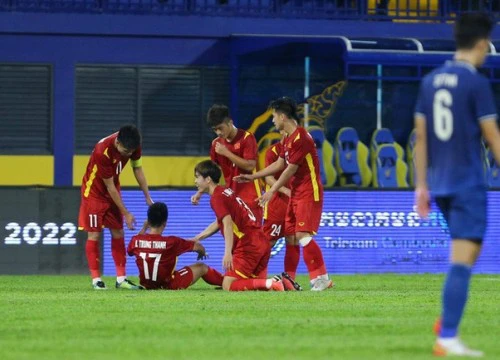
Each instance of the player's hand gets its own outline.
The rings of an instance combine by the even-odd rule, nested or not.
[[[218,142],[215,145],[215,152],[220,155],[227,157],[227,155],[229,151],[226,146]]]
[[[429,192],[427,188],[417,188],[415,192],[415,202],[417,210],[417,212],[421,218],[427,218],[430,212],[430,197]]]
[[[250,174],[243,174],[233,177],[233,180],[237,182],[238,183],[244,183],[249,182],[254,180],[253,176]]]
[[[125,222],[129,230],[134,230],[136,225],[136,220],[133,214],[129,212],[127,212],[124,216]]]
[[[274,192],[273,191],[269,191],[265,193],[260,197],[257,200],[260,206],[263,207],[270,201],[274,194]]]
[[[191,204],[194,205],[198,205],[202,195],[202,193],[198,192],[197,193],[191,196]]]
[[[233,268],[233,261],[232,254],[225,254],[223,258],[223,268],[227,270],[232,270]]]

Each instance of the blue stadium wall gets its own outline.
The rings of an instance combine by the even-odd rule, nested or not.
[[[231,106],[237,109],[239,104],[235,104],[238,81],[236,75],[238,64],[232,46],[233,34],[299,35],[366,37],[395,37],[450,38],[453,30],[449,24],[424,24],[408,23],[283,19],[224,18],[191,16],[106,15],[19,13],[0,13],[0,64],[45,64],[50,66],[52,72],[51,127],[51,148],[49,153],[41,154],[34,153],[12,155],[4,151],[0,157],[7,167],[0,185],[25,185],[36,184],[66,186],[78,184],[87,156],[75,155],[75,144],[80,140],[75,137],[75,107],[76,65],[168,65],[191,66],[220,66],[229,68],[231,83]],[[166,178],[155,169],[175,168],[182,167],[190,172],[191,165],[202,158],[198,156],[182,157],[153,156],[149,158],[147,167],[151,185],[170,185],[179,186],[191,184],[192,179]],[[240,127],[248,127],[253,116],[244,117],[236,112],[234,116]],[[134,185],[133,177],[129,174],[123,178],[123,185]],[[494,37],[500,37],[500,29],[495,29]],[[261,113],[261,109],[255,109],[255,114]],[[96,134],[98,138],[107,134]]]

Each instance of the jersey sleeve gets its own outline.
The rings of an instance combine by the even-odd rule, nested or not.
[[[98,176],[104,179],[112,178],[115,174],[113,167],[112,161],[108,156],[103,153],[96,153],[95,156],[95,161],[97,165],[98,169]]]
[[[242,155],[243,159],[248,160],[256,160],[257,158],[257,143],[254,135],[248,132],[246,132],[244,136],[244,140],[242,145],[243,149]]]
[[[131,166],[134,168],[143,166],[142,165],[142,148],[143,147],[139,146],[130,157],[131,162]]]
[[[127,248],[127,252],[129,256],[133,256],[134,255],[135,243],[135,235],[130,241]]]
[[[192,241],[188,241],[178,237],[173,237],[175,245],[174,244],[176,256],[178,256],[187,252],[189,252],[193,251],[194,245],[195,243]]]
[[[308,153],[312,152],[312,146],[314,146],[314,143],[311,138],[311,141],[305,137],[309,137],[308,133],[304,131],[305,132],[299,132],[292,141],[292,144],[288,154],[288,162],[292,164],[299,165],[305,158]]]
[[[276,161],[279,156],[278,152],[277,151],[277,147],[274,145],[273,145],[266,151],[265,162],[265,167],[267,167]]]
[[[419,116],[421,117],[426,118],[424,106],[424,84],[425,78],[421,83],[414,111],[414,116]]]
[[[226,202],[225,196],[223,194],[219,193],[216,194],[214,193],[211,198],[211,201],[210,199],[212,209],[213,209],[218,220],[222,221],[222,220],[225,216],[230,215],[230,212]]]
[[[477,82],[475,87],[473,91],[475,106],[476,113],[476,117],[479,122],[486,119],[493,118],[497,119],[497,110],[489,81],[485,77],[481,76]]]

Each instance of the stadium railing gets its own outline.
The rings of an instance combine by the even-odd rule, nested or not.
[[[462,12],[475,11],[487,11],[500,21],[500,2],[496,0],[0,0],[0,11],[25,12],[48,12],[89,13],[156,14],[160,15],[175,14],[193,14],[217,16],[278,17],[309,18],[395,21],[423,21],[442,22],[452,20]]]

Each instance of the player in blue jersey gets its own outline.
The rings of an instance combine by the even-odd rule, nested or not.
[[[464,14],[455,24],[455,37],[457,50],[453,61],[449,61],[426,76],[422,81],[415,111],[416,143],[416,166],[417,178],[415,198],[418,212],[421,217],[427,217],[430,210],[430,192],[447,220],[452,240],[450,265],[443,290],[441,322],[433,354],[440,356],[452,355],[479,357],[484,353],[466,347],[456,335],[467,300],[471,269],[479,255],[486,227],[487,186],[484,173],[481,149],[481,135],[485,138],[497,162],[500,163],[500,135],[496,121],[496,108],[488,79],[481,75],[476,69],[484,63],[489,47],[489,39],[493,24],[487,14]]]

